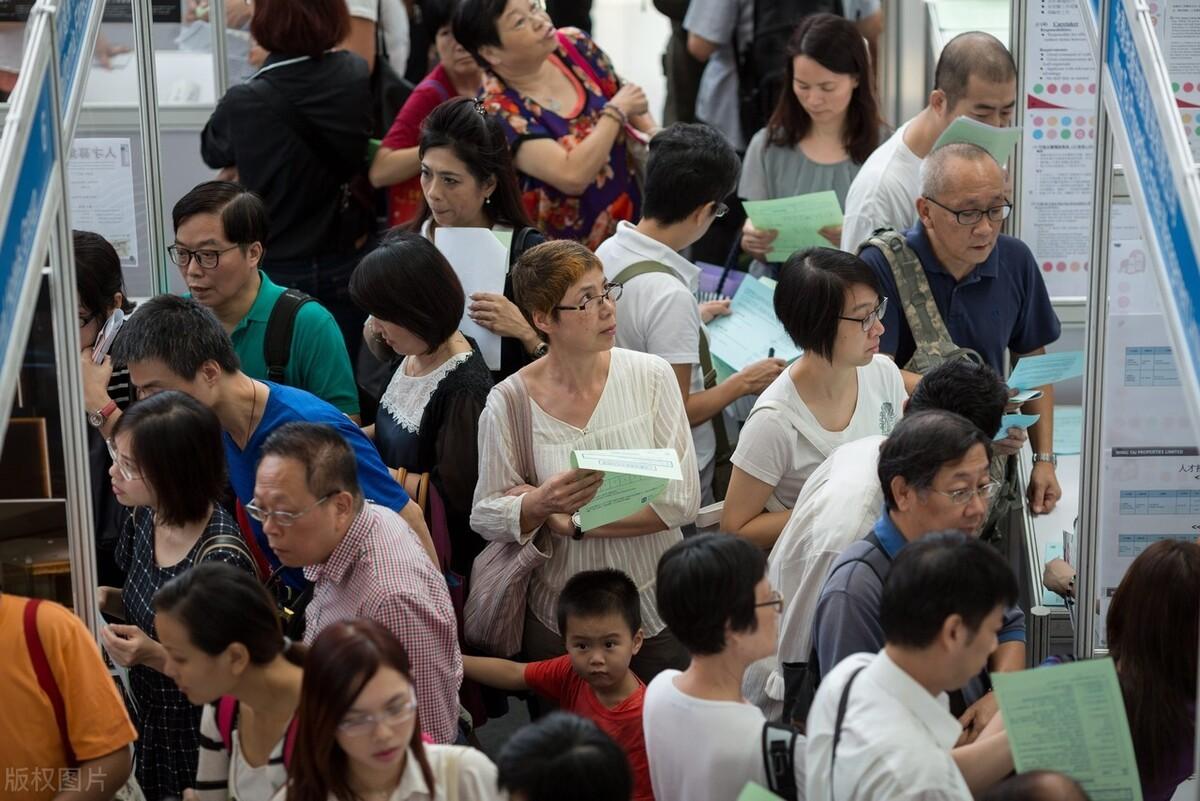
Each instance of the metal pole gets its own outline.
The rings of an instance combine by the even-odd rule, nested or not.
[[[161,189],[162,185],[161,150],[159,135],[157,86],[152,29],[153,24],[151,0],[132,0],[132,14],[140,98],[139,107],[139,122],[143,160],[143,180],[146,202],[152,295],[168,291],[168,274],[165,260],[164,215]]]
[[[1104,359],[1108,314],[1109,235],[1113,184],[1113,139],[1105,103],[1099,102],[1097,110],[1092,250],[1085,352],[1087,365],[1084,376],[1084,422],[1082,436],[1080,486],[1080,513],[1077,533],[1076,586],[1078,608],[1075,620],[1074,654],[1080,658],[1091,658],[1096,648],[1094,627],[1097,601],[1099,549],[1102,538],[1098,529],[1102,517],[1100,509],[1102,468],[1105,455],[1102,449],[1104,417],[1103,412]],[[1101,49],[1097,63],[1103,65],[1109,3],[1122,0],[1103,0],[1099,39]],[[1101,65],[1100,71],[1101,94],[1108,80]]]
[[[211,49],[214,61],[215,98],[219,101],[223,97],[229,86],[225,7],[225,0],[210,0],[209,11],[209,17],[212,45]],[[235,3],[243,0],[234,0]]]
[[[79,367],[80,349],[78,319],[78,301],[69,213],[67,162],[69,146],[65,139],[60,101],[61,81],[57,58],[51,57],[50,68],[55,111],[53,129],[56,142],[59,200],[55,214],[55,229],[50,248],[49,286],[66,486],[66,526],[71,568],[74,610],[96,637],[100,623],[95,614],[96,575],[94,522],[91,515],[91,497],[87,437],[84,419],[82,378]],[[58,41],[54,15],[49,13],[52,53],[58,53]]]

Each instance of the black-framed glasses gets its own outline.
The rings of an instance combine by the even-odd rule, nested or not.
[[[988,502],[995,497],[1001,486],[1001,482],[992,481],[984,485],[974,488],[966,488],[949,492],[934,489],[933,491],[948,498],[954,505],[964,505],[970,502],[974,497],[978,496]]]
[[[1010,216],[1013,204],[1008,202],[985,209],[963,209],[959,210],[953,209],[941,203],[929,196],[923,196],[926,200],[953,214],[960,225],[974,225],[980,222],[985,214],[991,222],[1001,222]]]
[[[108,452],[112,461],[116,466],[121,476],[127,481],[134,481],[142,478],[141,473],[136,473],[128,466],[128,462],[121,456],[117,449],[113,440],[109,437],[105,442]]]
[[[888,298],[884,296],[875,308],[862,318],[858,318],[839,315],[838,319],[859,323],[864,332],[868,331],[878,322],[883,318],[887,310]]]
[[[176,245],[168,246],[167,251],[173,263],[182,269],[186,269],[194,257],[203,269],[215,269],[219,264],[220,256],[240,246],[236,244],[221,250],[206,249],[198,250],[192,250]]]
[[[292,526],[297,520],[338,494],[338,491],[332,491],[316,501],[306,508],[298,512],[272,511],[266,510],[252,502],[245,504],[244,509],[251,518],[263,524],[273,519],[278,526],[286,528]]]
[[[584,311],[588,311],[593,308],[599,308],[599,301],[608,300],[614,304],[621,297],[623,290],[623,285],[619,283],[610,283],[605,283],[603,293],[595,297],[586,298],[580,305],[560,305],[553,307],[555,310]]]
[[[712,213],[714,218],[723,218],[729,211],[729,206],[723,202],[717,202]]]
[[[780,591],[774,590],[771,594],[770,600],[756,603],[754,608],[769,607],[775,607],[777,613],[782,614],[784,607],[784,599]]]

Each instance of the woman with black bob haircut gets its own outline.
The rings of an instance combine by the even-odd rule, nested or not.
[[[442,103],[424,120],[419,146],[420,180],[424,204],[411,227],[436,244],[438,227],[486,227],[509,239],[508,270],[526,250],[546,240],[532,224],[522,203],[509,147],[497,120],[483,114],[480,105],[473,98],[457,98]],[[469,316],[479,325],[501,336],[501,368],[492,375],[495,381],[502,380],[544,352],[541,341],[515,304],[510,272],[505,277],[503,294],[477,293],[470,298]]]
[[[234,519],[219,503],[227,484],[220,424],[214,412],[188,395],[166,390],[133,404],[117,421],[108,445],[113,462],[110,474],[117,502],[133,509],[117,544],[116,562],[127,575],[122,588],[99,587],[100,609],[107,615],[125,622],[102,627],[99,639],[116,663],[129,668],[130,684],[137,707],[136,777],[147,798],[176,796],[193,783],[197,765],[199,708],[193,706],[165,673],[168,655],[159,641],[152,600],[161,586],[204,562],[225,561],[254,578],[256,569]]]
[[[844,208],[849,187],[860,168],[879,143],[881,122],[873,87],[873,75],[866,45],[854,22],[833,14],[814,14],[804,18],[791,35],[785,52],[787,81],[768,124],[751,138],[743,163],[738,195],[747,200],[768,200],[830,190],[836,193],[840,207]],[[764,263],[777,231],[758,229],[748,219],[743,227],[742,249]],[[836,247],[840,246],[841,225],[828,227],[820,232]],[[773,254],[777,261],[789,254]]]
[[[784,265],[774,297],[775,314],[803,353],[761,394],[745,424],[732,459],[734,466],[722,518],[722,529],[769,549],[778,537],[808,476],[838,446],[870,435],[889,434],[907,398],[900,372],[891,358],[878,353],[887,301],[872,270],[855,255],[830,248],[813,248],[793,254]]]
[[[76,230],[72,233],[78,301],[79,330],[85,411],[100,412],[111,400],[123,411],[132,400],[128,372],[123,366],[106,376],[106,368],[93,364],[92,351],[101,330],[115,311],[120,310],[125,314],[131,314],[136,305],[128,299],[124,285],[120,257],[111,243],[97,233]],[[88,462],[91,479],[93,518],[96,523],[97,577],[102,584],[119,584],[124,579],[115,563],[113,554],[124,517],[121,505],[116,502],[108,475],[111,461],[100,429],[88,426]]]
[[[518,730],[503,747],[497,759],[498,783],[500,789],[508,792],[511,801],[556,801],[569,798],[575,801],[628,801],[632,792],[632,778],[628,760],[623,750],[591,720],[565,712],[554,712]]]
[[[202,707],[199,761],[193,787],[197,801],[224,801],[227,797],[252,801],[268,801],[286,782],[296,730],[305,646],[284,638],[273,599],[261,583],[251,575],[221,563],[205,563],[167,582],[154,596],[155,624],[166,655],[165,671],[191,703]]]
[[[350,294],[355,303],[373,318],[370,322],[389,349],[401,358],[382,396],[376,423],[363,430],[375,443],[386,466],[402,472],[397,476],[412,498],[422,498],[420,473],[429,473],[429,480],[444,508],[451,550],[451,569],[463,576],[469,575],[472,562],[485,543],[470,530],[469,519],[478,473],[477,423],[492,385],[489,371],[475,344],[458,330],[465,302],[461,282],[447,261],[429,240],[413,232],[393,231],[359,263],[350,280]],[[426,517],[436,541],[439,537],[431,504],[425,503]]]

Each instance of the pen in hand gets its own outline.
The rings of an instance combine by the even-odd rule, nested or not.
[[[768,358],[774,358],[775,352],[775,348],[771,347],[768,352]]]

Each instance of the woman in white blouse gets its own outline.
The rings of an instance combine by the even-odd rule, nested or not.
[[[274,801],[340,801],[351,798],[361,801],[501,801],[508,796],[497,789],[497,769],[481,751],[462,746],[429,744],[422,740],[417,700],[406,649],[387,628],[371,619],[359,618],[331,624],[313,641],[306,660],[294,761],[289,769],[288,785],[276,795]]]
[[[531,661],[564,653],[554,611],[559,592],[569,578],[580,571],[609,567],[624,570],[639,587],[646,640],[631,667],[646,682],[664,668],[687,666],[687,654],[667,630],[656,608],[655,573],[659,556],[682,537],[680,527],[695,520],[699,502],[698,475],[688,422],[671,366],[659,357],[613,347],[620,285],[606,283],[600,261],[581,244],[564,240],[545,243],[526,251],[512,271],[517,304],[549,348],[547,354],[507,379],[513,392],[492,391],[479,423],[480,470],[471,519],[472,528],[487,539],[529,542],[543,526],[552,533],[552,556],[531,578],[524,632],[524,655]],[[649,504],[623,519],[582,532],[572,516],[595,497],[603,474],[571,468],[571,451],[586,449],[667,449],[677,452],[684,479],[672,481]],[[532,445],[518,449],[510,419],[523,412],[531,415]],[[508,409],[509,394],[528,399],[529,411]],[[520,465],[518,452],[532,452],[533,466]],[[536,486],[525,483],[525,473],[533,476]]]
[[[194,786],[184,791],[184,801],[269,801],[286,781],[296,734],[295,714],[299,704],[305,646],[284,639],[273,598],[254,576],[225,564],[209,562],[195,567],[165,584],[154,596],[155,625],[167,658],[164,671],[194,705],[204,705],[200,726],[200,751]]]
[[[872,434],[889,434],[907,398],[900,372],[891,358],[878,354],[886,303],[872,269],[854,255],[828,248],[814,248],[793,254],[784,265],[774,297],[775,313],[803,354],[759,397],[742,431],[732,459],[734,466],[721,521],[721,529],[744,537],[766,549],[778,539],[806,479],[836,447]]]

